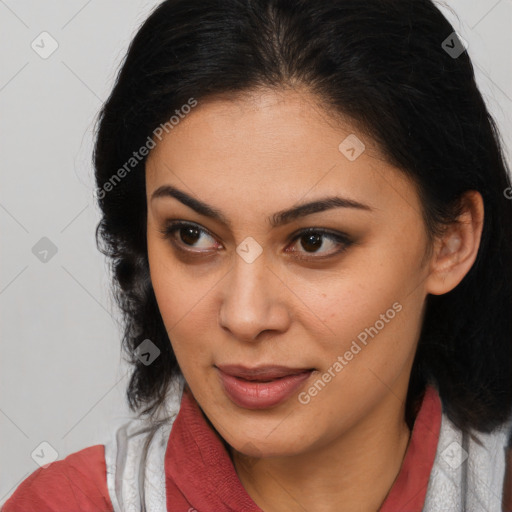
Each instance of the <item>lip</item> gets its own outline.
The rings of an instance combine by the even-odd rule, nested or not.
[[[282,366],[262,366],[250,368],[239,365],[216,365],[223,388],[227,395],[236,405],[248,409],[264,409],[276,406],[284,401],[294,394],[312,374],[315,369],[309,368],[293,368]]]

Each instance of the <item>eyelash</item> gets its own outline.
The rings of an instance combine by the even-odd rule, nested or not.
[[[353,243],[348,236],[342,233],[329,231],[324,229],[311,227],[300,231],[293,234],[290,242],[293,243],[307,235],[316,234],[329,239],[341,245],[341,248],[324,256],[295,256],[300,260],[321,260],[336,256],[344,252]],[[159,230],[162,234],[164,239],[170,239],[173,246],[182,252],[195,257],[204,256],[205,251],[193,251],[182,247],[179,242],[173,239],[174,233],[183,228],[192,228],[198,230],[201,234],[205,234],[213,238],[216,238],[207,230],[194,223],[180,221],[176,221],[166,225],[164,229]],[[287,251],[296,253],[301,251]]]

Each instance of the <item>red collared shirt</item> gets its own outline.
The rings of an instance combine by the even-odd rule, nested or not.
[[[262,512],[249,495],[241,483],[222,440],[206,421],[197,403],[190,393],[184,392],[179,413],[173,425],[168,441],[165,458],[167,508],[168,512],[226,512],[231,511]],[[4,506],[2,512],[113,512],[106,482],[106,469],[103,445],[95,445],[74,453],[44,468],[39,468],[22,482]],[[426,390],[421,406],[418,412],[400,471],[379,512],[421,512],[424,502],[439,438],[442,410],[440,398],[435,388],[429,385]]]

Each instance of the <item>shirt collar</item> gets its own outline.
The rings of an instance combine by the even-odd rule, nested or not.
[[[171,480],[191,505],[198,510],[208,509],[223,512],[231,511],[262,512],[246,491],[239,479],[229,455],[220,436],[209,424],[187,385],[183,393],[179,412],[173,425],[166,449],[165,460],[166,483]],[[438,392],[432,385],[428,385],[414,423],[407,449],[398,475],[379,512],[395,512],[399,510],[415,511],[421,512],[425,499],[429,480],[437,448],[441,423],[442,407]]]

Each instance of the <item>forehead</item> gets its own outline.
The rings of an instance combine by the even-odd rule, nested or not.
[[[364,198],[378,208],[398,194],[409,196],[411,184],[402,173],[386,162],[374,141],[354,124],[329,112],[316,97],[304,91],[261,91],[231,97],[226,95],[201,102],[188,114],[181,116],[179,123],[159,140],[148,156],[146,171],[148,193],[165,184],[173,184],[203,198],[222,197],[237,200],[263,196],[266,202],[270,196],[296,202],[308,194],[312,196],[327,192],[350,193],[355,200]],[[347,144],[354,146],[356,159],[350,158],[354,153],[346,153]]]
[[[179,122],[164,134],[162,140],[156,142],[159,147],[151,153],[155,155],[169,146],[180,146],[184,140],[188,146],[202,148],[204,140],[220,148],[242,144],[251,147],[252,152],[290,149],[293,153],[306,152],[308,148],[296,146],[305,139],[319,147],[323,140],[324,145],[338,146],[340,136],[358,131],[355,121],[339,113],[334,114],[333,109],[323,104],[319,98],[306,90],[273,90],[263,89],[254,91],[229,95],[225,93],[202,100],[188,114],[180,116]],[[375,154],[379,153],[376,144],[365,134],[366,147]]]

